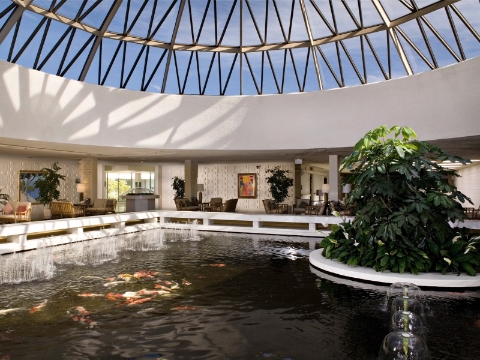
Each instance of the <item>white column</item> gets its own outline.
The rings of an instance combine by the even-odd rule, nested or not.
[[[339,182],[340,177],[339,174],[340,157],[337,155],[329,155],[329,180],[328,182],[330,186],[329,196],[329,200],[334,201],[339,201],[341,198],[341,190]]]
[[[190,160],[185,160],[184,171],[185,169],[185,198],[190,200],[192,196],[196,196],[196,189],[198,174],[198,165],[197,163]]]

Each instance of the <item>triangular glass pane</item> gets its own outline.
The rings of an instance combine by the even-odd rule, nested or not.
[[[361,82],[358,77],[356,73],[343,48],[341,48],[340,51],[340,55],[342,63],[342,67],[344,79],[344,82],[345,86],[352,86],[361,85]],[[358,65],[357,68],[358,70]]]
[[[305,1],[306,8],[311,29],[313,38],[316,39],[332,36],[332,33],[314,7],[309,1]],[[333,28],[333,23],[332,26]]]
[[[356,25],[346,8],[340,1],[333,1],[334,13],[337,25],[338,30],[339,34],[357,29]]]
[[[217,37],[215,31],[214,3],[215,0],[212,0],[209,6],[207,13],[205,17],[205,21],[201,31],[198,43],[204,45],[212,45],[216,43],[216,38],[219,39],[221,32],[221,30],[217,28]],[[198,32],[196,33],[196,40],[198,36]],[[203,17],[203,12],[202,15]]]
[[[198,73],[197,60],[197,52],[193,52],[192,62],[191,63],[186,83],[184,91],[184,94],[191,94],[198,95],[200,94],[201,88],[199,89]]]
[[[277,88],[275,81],[270,64],[268,60],[267,54],[265,51],[264,58],[264,66],[263,85],[263,89],[262,94],[278,94],[279,90]],[[277,78],[279,89],[281,85],[281,79]]]
[[[367,35],[384,69],[388,72],[387,67],[388,69],[388,63],[387,38],[386,31],[383,31],[374,33]],[[366,41],[365,45],[369,47],[368,43]],[[395,51],[394,47],[392,51]]]
[[[401,35],[397,33],[405,53],[408,59],[413,72],[415,74],[423,72],[430,70],[430,67],[426,63],[410,45]],[[432,64],[434,63],[430,59],[429,54],[422,51],[423,55],[428,59],[429,59]],[[417,43],[414,44],[418,47]]]
[[[383,21],[371,0],[361,0],[360,3],[363,22],[364,27],[368,27],[374,25],[383,24]]]
[[[234,67],[233,68],[229,80],[228,77],[228,73],[226,74],[224,82],[226,87],[224,95],[236,95],[240,94],[240,53],[235,60],[235,56],[234,55],[231,62],[235,61]],[[227,83],[228,80],[228,85]]]
[[[252,66],[252,71],[256,77],[255,80],[257,82],[257,86],[260,88],[259,82],[260,78],[260,73],[254,70],[252,63],[257,62],[248,54],[244,54],[243,57],[242,85],[242,95],[257,95],[258,93],[249,67],[246,58],[247,56],[249,61]]]
[[[124,71],[124,77],[123,81],[126,82],[129,75],[140,53],[141,55],[139,60],[136,66],[125,87],[126,89],[135,90],[141,90],[141,83],[146,52],[142,45],[131,43],[127,43],[127,53],[128,55],[125,60]]]
[[[229,73],[230,69],[235,58],[235,54],[229,53],[221,53],[223,54],[219,54],[221,73],[221,87],[222,91],[224,90],[225,86]],[[232,75],[233,77],[233,72]]]
[[[114,57],[116,50],[120,44],[120,47],[111,68],[105,81],[103,85],[107,86],[120,87],[120,76],[122,69],[123,48],[124,44],[118,41],[103,38],[102,43],[102,48],[101,71],[101,80],[102,82]]]
[[[83,3],[83,0],[78,0],[76,1],[67,1],[61,5],[61,6],[56,12],[56,13],[67,17],[71,19],[75,19]],[[85,6],[84,8],[83,6],[82,13],[83,13],[88,9],[94,4],[96,0],[88,0]]]
[[[428,6],[434,3],[438,2],[438,0],[417,0],[415,1],[418,7],[421,8]]]
[[[263,52],[253,52],[247,54],[251,69],[260,92],[261,85],[262,67],[262,56]],[[247,61],[244,57],[243,70],[244,68],[244,74],[246,74],[245,69],[247,70],[250,77],[252,77],[252,76],[248,67]],[[255,91],[256,93],[256,88]]]
[[[391,79],[394,79],[407,76],[407,72],[403,63],[401,59],[393,41],[390,36],[389,42],[390,40],[390,53],[391,75]]]
[[[303,86],[303,81],[305,72],[305,68],[306,60],[308,49],[306,48],[298,48],[296,49],[292,49],[292,53],[294,61],[297,71],[298,77],[300,81],[300,85]]]
[[[228,17],[229,14],[233,4],[234,4],[234,0],[214,0],[215,5],[216,3],[217,21],[218,41],[219,41],[227,21]],[[232,15],[232,19],[233,21],[233,17]],[[237,5],[236,3],[235,8]],[[237,0],[238,3],[239,0]]]
[[[259,36],[255,24],[249,11],[245,3],[243,6],[243,10],[242,33],[243,31],[242,38],[243,46],[250,45],[258,45],[262,44],[262,40]],[[257,23],[258,29],[263,38],[262,31],[263,33],[261,26]]]
[[[100,53],[97,49],[97,51],[95,54],[94,58],[89,68],[86,76],[84,82],[96,85],[99,85],[98,73],[99,69],[99,61]]]
[[[152,78],[145,91],[157,93],[161,92],[161,88],[167,60],[168,52],[169,51],[165,52],[165,49],[151,47],[148,56],[148,60],[144,86],[146,86],[151,77]],[[158,63],[163,55],[163,59],[157,69]]]
[[[457,31],[460,38],[461,44],[467,59],[475,57],[480,55],[480,45],[478,41],[463,23],[457,16],[458,15],[452,13],[452,17],[456,27]],[[467,12],[467,21],[476,29],[477,33],[480,31],[480,20],[478,18],[471,22],[470,21],[474,17],[468,17],[469,12]],[[469,13],[474,13],[473,10]],[[453,48],[457,49],[458,47]]]
[[[170,64],[168,72],[165,90],[166,95],[167,94],[179,94],[180,91],[176,72],[176,66],[174,56],[172,52]]]
[[[427,38],[428,38],[436,58],[439,67],[443,67],[458,62],[454,57],[446,48],[441,42],[431,31],[428,27],[424,26]],[[454,41],[453,45],[450,40],[449,41],[443,37],[444,34],[441,34],[445,41],[451,46],[458,56],[459,52],[454,50],[458,49]],[[444,33],[446,31],[441,31]],[[439,32],[437,28],[438,33]]]
[[[280,24],[274,4],[271,0],[267,0],[268,6],[267,31],[264,35],[264,39],[267,44],[277,44],[285,42],[288,35],[288,20],[287,23],[287,27],[283,27],[283,31],[285,32],[285,38],[284,38]],[[284,6],[284,1],[280,2],[277,2],[277,8],[280,14],[280,8]]]
[[[335,43],[328,43],[320,46],[320,48],[325,56],[329,64],[336,76],[339,81],[341,82],[341,75],[337,52]],[[327,63],[325,62],[325,67],[324,71],[326,72],[328,71],[331,75],[331,70],[327,67]],[[320,58],[322,58],[322,61],[326,61],[323,58],[321,54],[319,54]],[[337,86],[335,87],[338,87],[338,83]]]
[[[352,12],[358,23],[360,23],[360,15],[358,3],[358,0],[345,0],[345,1]]]
[[[178,71],[178,75],[180,83],[180,88],[182,88],[186,78],[188,69],[190,74],[192,71],[191,67],[189,70],[189,68],[190,58],[193,62],[193,58],[194,52],[188,51],[175,51],[175,58],[172,57],[172,61],[176,61],[176,63]],[[174,76],[177,76],[176,72]]]
[[[46,57],[64,34],[69,28],[68,26],[63,24],[56,21],[52,21],[43,47],[38,66],[43,63],[43,62]],[[62,57],[65,51],[68,40],[71,35],[70,31],[55,50],[52,55],[49,59],[43,66],[40,70],[52,74],[56,74]]]
[[[273,67],[279,86],[280,88],[281,86],[283,74],[284,56],[284,51],[280,50],[276,50],[274,51],[269,51],[270,58],[272,63]]]
[[[433,65],[433,60],[432,60],[427,46],[417,22],[415,21],[410,21],[399,26],[399,27],[408,37],[423,54]],[[397,32],[399,38],[405,41],[401,44],[408,44],[403,38],[401,34]],[[415,52],[410,46],[408,48]],[[424,27],[425,29],[425,24]]]
[[[148,1],[146,5],[133,26],[129,33],[131,35],[143,38],[147,38],[150,25],[152,22],[152,27],[151,31],[153,31],[153,26],[152,17],[154,2]],[[140,11],[144,0],[142,0],[135,3],[136,4],[132,8],[133,2],[130,8],[128,20],[127,31],[131,27],[133,22]],[[157,7],[159,6],[157,3]]]
[[[295,2],[295,6],[293,14],[293,23],[291,35],[290,40],[293,41],[308,41],[309,39],[304,18],[299,4],[298,2]]]
[[[102,0],[81,22],[98,29],[101,27],[111,8],[113,4],[113,0]],[[86,10],[89,8],[85,8],[85,12]]]
[[[166,17],[164,21],[158,30],[153,37],[154,39],[170,43],[171,41],[177,18],[179,9],[180,0],[173,6],[173,7]],[[171,4],[168,6],[157,6],[157,11],[153,24],[153,29],[157,29],[156,28],[167,12]]]
[[[176,37],[175,42],[179,44],[186,44],[190,45],[194,43],[195,39],[195,33],[192,34],[192,28],[190,20],[190,9],[188,5],[188,0],[187,0],[185,4],[184,8],[180,22],[179,28]]]
[[[381,3],[387,14],[390,20],[394,20],[399,18],[412,12],[405,6],[397,0],[388,0],[386,1],[381,1]]]
[[[239,32],[240,26],[240,5],[239,7],[240,0],[237,0],[235,7],[229,22],[222,41],[221,40],[221,45],[230,46],[240,46],[240,30]],[[223,24],[221,28],[223,32]]]
[[[44,9],[49,10],[53,0],[35,0],[31,3]],[[5,3],[6,3],[8,4],[9,3],[5,1]]]
[[[207,82],[205,87],[205,84],[206,79],[208,72],[208,67],[210,64],[212,56],[210,56],[208,60],[208,65],[206,68],[201,61],[201,69],[206,69],[205,74],[201,74],[202,84],[202,89],[205,88],[204,95],[220,95],[219,75],[219,71],[218,58],[221,53],[215,53],[215,55],[212,66],[210,74]],[[205,55],[211,55],[209,54],[205,53]],[[207,60],[206,58],[202,60]]]
[[[193,27],[194,34],[194,38],[196,41],[202,22],[203,18],[208,2],[207,0],[190,0],[190,4],[191,12]],[[213,7],[213,1],[210,1],[209,7]],[[203,25],[204,28],[206,25],[206,19]],[[186,7],[188,4],[187,2]],[[190,28],[190,23],[189,26]]]
[[[13,38],[14,31],[10,31],[7,35],[3,42],[0,45],[0,59],[6,60],[8,57],[8,56]]]
[[[305,84],[304,91],[306,92],[313,91],[317,91],[319,90],[319,86],[317,74],[315,67],[315,65],[312,51],[310,51],[309,56],[307,70],[307,75],[305,80]]]
[[[477,1],[472,0],[468,1],[459,1],[454,4],[457,9],[461,12],[470,24],[475,29],[477,33],[480,33],[480,16],[476,15],[478,14],[479,5]],[[452,16],[456,21],[458,18],[457,16],[451,9]]]
[[[278,16],[273,1],[269,1],[268,12],[268,19],[266,39],[266,43],[284,43],[285,41],[281,28],[280,23],[281,22],[285,36],[288,40],[291,9],[292,7],[290,1],[276,1],[276,7],[278,11]]]
[[[356,38],[352,38],[344,40],[342,42],[347,49],[350,56],[353,60],[357,68],[362,75],[363,73],[363,69],[362,71],[363,65],[361,44],[361,40],[360,37],[354,37]]]
[[[90,51],[93,44],[93,39],[84,50],[80,54],[66,72],[63,76],[70,79],[78,80],[82,71]],[[88,40],[91,35],[86,33],[82,31],[77,31],[75,35],[74,39],[70,48],[69,54],[72,54],[67,58],[72,58],[77,55],[81,48]],[[62,71],[66,70],[70,63],[71,59],[65,61]],[[79,43],[79,46],[73,46],[74,43]]]
[[[17,56],[18,52],[24,45],[34,30],[39,24],[44,17],[28,11],[23,13],[22,19],[16,39],[15,46],[12,55],[12,59]],[[23,53],[19,60],[23,58],[22,62],[17,62],[21,65],[29,67],[33,65],[33,62],[36,56],[36,49],[32,49],[32,42],[28,47]],[[37,39],[41,39],[41,34],[42,36],[44,30],[40,29],[36,36]],[[15,27],[11,30],[14,32]],[[41,27],[45,28],[45,24]],[[40,40],[36,43],[38,44]]]
[[[286,56],[285,60],[286,60],[284,81],[283,90],[284,93],[293,93],[300,92],[300,90],[297,79],[295,74],[295,70],[291,59],[290,52],[291,51],[286,50]]]
[[[86,32],[79,30],[77,30],[70,45],[63,67],[61,71],[63,72],[66,67],[72,60],[86,43],[92,35]],[[80,63],[81,56],[75,60],[75,64],[72,65],[73,68],[79,67],[83,67],[84,63]],[[88,51],[93,44],[93,39],[84,50],[83,53]]]
[[[269,16],[275,16],[274,9],[271,0],[267,1],[249,0],[250,7],[262,38],[265,39],[265,30],[266,8],[268,2],[269,12]],[[251,19],[252,17],[245,2],[243,6],[244,12],[243,18],[244,22],[244,26],[243,24],[244,32],[248,25],[245,25],[245,21],[247,18]],[[256,30],[254,28],[255,34],[257,34]],[[257,40],[257,43],[260,43],[260,40]],[[257,39],[258,39],[258,35],[255,35]],[[253,25],[253,20],[251,20],[251,21]],[[245,39],[243,43],[246,43]],[[245,32],[244,35],[245,38]]]
[[[113,32],[121,34],[123,34],[124,30],[125,23],[125,19],[128,1],[123,1],[120,6],[112,20],[107,29],[108,29],[109,32]]]
[[[316,48],[317,53],[317,57],[319,62],[320,71],[324,90],[332,89],[334,88],[338,88],[339,86],[337,82],[331,72],[320,53]]]
[[[377,62],[371,49],[368,45],[366,39],[364,43],[365,60],[367,71],[367,78],[365,79],[367,83],[374,83],[386,80]],[[385,71],[388,72],[388,68],[383,67]]]

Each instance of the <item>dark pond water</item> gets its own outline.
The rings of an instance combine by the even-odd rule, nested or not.
[[[0,359],[304,359],[376,359],[382,340],[388,333],[389,313],[386,309],[386,287],[371,287],[355,283],[342,284],[329,277],[321,277],[311,271],[308,260],[308,242],[291,242],[288,237],[236,236],[202,233],[202,241],[184,242],[166,242],[163,249],[155,251],[123,251],[118,259],[96,266],[57,265],[53,279],[26,283],[0,285],[0,310],[22,309],[0,315]],[[480,359],[480,292],[454,293],[428,290],[425,294],[428,309],[425,321],[429,330],[427,344],[434,359]],[[106,287],[107,283],[119,274],[134,274],[143,271],[159,272],[151,277],[139,275],[130,281]],[[173,288],[169,294],[128,298],[119,296],[143,290],[161,290],[158,285]],[[100,296],[82,297],[86,292]],[[30,310],[44,303],[36,312]]]

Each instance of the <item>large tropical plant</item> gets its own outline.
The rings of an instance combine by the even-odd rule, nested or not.
[[[60,180],[64,180],[66,177],[58,172],[62,169],[58,166],[58,162],[54,162],[50,168],[42,168],[41,171],[45,173],[44,176],[39,179],[35,183],[35,187],[39,189],[39,196],[35,199],[41,203],[45,206],[48,207],[53,200],[59,200],[60,194],[58,188],[60,184]]]
[[[291,171],[287,170],[283,170],[278,166],[272,169],[268,169],[264,172],[272,174],[266,178],[267,182],[269,185],[269,191],[275,203],[282,203],[288,196],[288,191],[291,186],[293,186],[293,180],[286,175]]]
[[[455,156],[450,156],[436,146],[424,141],[417,141],[415,132],[409,127],[392,127],[380,126],[366,134],[355,146],[353,153],[342,162],[340,169],[346,168],[351,172],[345,182],[355,185],[347,200],[347,206],[356,204],[356,215],[353,222],[345,222],[333,226],[331,234],[322,241],[323,256],[351,265],[360,265],[374,268],[378,271],[409,272],[416,274],[421,271],[464,272],[474,276],[479,269],[480,253],[477,248],[480,237],[468,239],[468,230],[451,227],[449,222],[464,221],[464,213],[461,203],[470,200],[448,181],[453,177],[458,176],[454,171],[441,166],[439,163],[446,160],[466,164],[471,161]]]
[[[177,176],[176,176],[172,178],[173,180],[172,187],[175,193],[174,194],[174,199],[180,198],[184,198],[185,192],[185,180]]]

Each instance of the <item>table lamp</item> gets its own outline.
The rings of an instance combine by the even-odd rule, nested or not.
[[[342,187],[342,191],[344,195],[344,203],[347,199],[347,197],[350,192],[351,192],[352,188],[352,184],[346,184]]]
[[[197,184],[197,191],[199,192],[198,199],[199,203],[202,203],[202,191],[204,191],[204,184]]]
[[[86,192],[86,188],[85,184],[81,183],[77,184],[76,183],[77,191],[79,194],[79,201],[83,201],[84,195],[85,190]]]
[[[328,201],[328,195],[330,188],[329,189],[329,184],[322,184],[322,191],[324,199],[324,202],[327,203]]]

